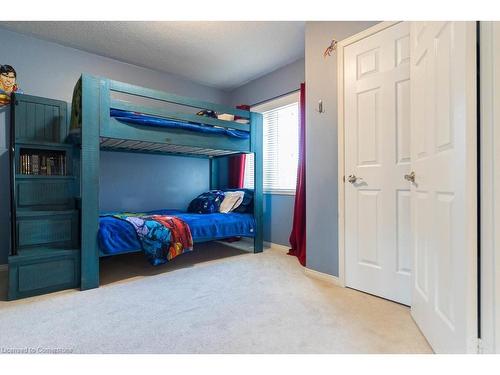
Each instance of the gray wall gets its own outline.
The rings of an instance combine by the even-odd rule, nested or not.
[[[205,100],[224,103],[228,103],[228,94],[222,91],[194,83],[174,76],[135,66],[8,31],[0,28],[0,45],[3,51],[0,63],[13,65],[17,69],[19,86],[25,93],[67,101],[71,100],[73,88],[81,73],[88,73]],[[192,197],[208,188],[208,161],[203,159],[194,159],[163,156],[103,152],[101,163],[103,169],[101,191],[101,203],[104,209],[138,209],[167,207],[182,208]],[[0,111],[0,264],[6,263],[9,246],[9,213],[8,154],[7,150],[9,115],[5,108]],[[180,195],[178,188],[174,193],[168,187],[170,181],[175,188],[181,183],[184,187]],[[136,163],[142,168],[134,168],[135,177],[131,179],[127,170]],[[146,182],[154,180],[161,189],[153,191],[153,187]]]
[[[337,72],[336,53],[327,59],[323,57],[324,50],[330,43],[332,39],[341,40],[357,33],[377,23],[377,22],[347,22],[307,22],[305,44],[306,112],[306,187],[307,254],[306,266],[317,271],[338,276],[338,190],[337,186],[338,170],[337,166],[338,158],[337,133]],[[322,100],[325,112],[320,114],[317,110],[318,100]]]
[[[229,100],[232,105],[245,104],[253,105],[290,92],[300,89],[300,83],[303,83],[305,78],[305,59],[300,59],[292,63],[274,71],[258,79],[252,81],[236,89],[229,93]]]
[[[305,79],[304,58],[297,61],[246,84],[230,92],[230,101],[232,105],[245,104],[253,105],[290,92],[299,89],[301,84]],[[293,219],[294,199],[293,195],[264,194],[264,240],[289,247],[289,237]]]

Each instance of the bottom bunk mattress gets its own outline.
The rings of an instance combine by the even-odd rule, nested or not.
[[[189,213],[177,210],[157,210],[145,212],[144,215],[151,215],[172,216],[177,218],[186,223],[189,228],[193,242],[202,242],[233,237],[254,237],[255,229],[255,221],[252,214],[244,213],[224,213],[202,214]],[[130,252],[143,250],[143,246],[137,232],[137,230],[131,222],[120,217],[125,213],[115,212],[102,213],[99,220],[99,244],[102,255],[113,255]]]

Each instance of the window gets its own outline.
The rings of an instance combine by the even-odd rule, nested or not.
[[[263,161],[263,173],[264,191],[269,193],[286,194],[295,194],[297,172],[298,158],[299,118],[299,92],[294,93],[251,108],[252,111],[263,113],[264,140],[263,141],[264,150]],[[254,184],[254,167],[253,154],[247,154],[245,169],[244,187],[253,188]]]

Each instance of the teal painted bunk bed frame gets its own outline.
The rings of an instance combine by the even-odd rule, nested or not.
[[[81,146],[81,167],[80,171],[81,191],[81,290],[99,287],[99,260],[100,254],[98,242],[99,214],[99,150],[181,155],[189,157],[202,157],[210,159],[210,189],[217,189],[217,158],[246,153],[254,153],[254,217],[255,223],[254,252],[262,252],[263,248],[263,129],[261,114],[145,88],[104,78],[83,74],[78,82],[74,92],[71,125],[82,129],[76,139]],[[250,135],[247,140],[214,134],[202,134],[187,130],[135,125],[119,121],[110,115],[110,109],[138,112],[142,114],[185,122],[215,126],[232,130],[249,131]],[[229,114],[250,120],[248,124],[234,121],[227,121],[201,116],[191,113],[177,112],[167,108],[173,105],[208,110]],[[115,96],[126,96],[142,102],[140,105],[116,99]],[[159,103],[162,106],[151,106],[141,105],[144,101]]]

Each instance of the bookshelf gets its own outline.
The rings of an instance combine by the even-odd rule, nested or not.
[[[10,128],[11,158],[11,251],[8,259],[9,267],[9,279],[8,296],[10,300],[76,287],[80,285],[80,211],[77,206],[79,191],[78,164],[80,151],[71,144],[65,142],[68,133],[67,106],[66,102],[15,93],[11,105],[11,124]]]
[[[20,159],[18,165],[18,169],[17,173],[23,175],[33,175],[56,176],[65,176],[67,172],[66,165],[66,152],[62,150],[48,150],[32,148],[20,148]]]

